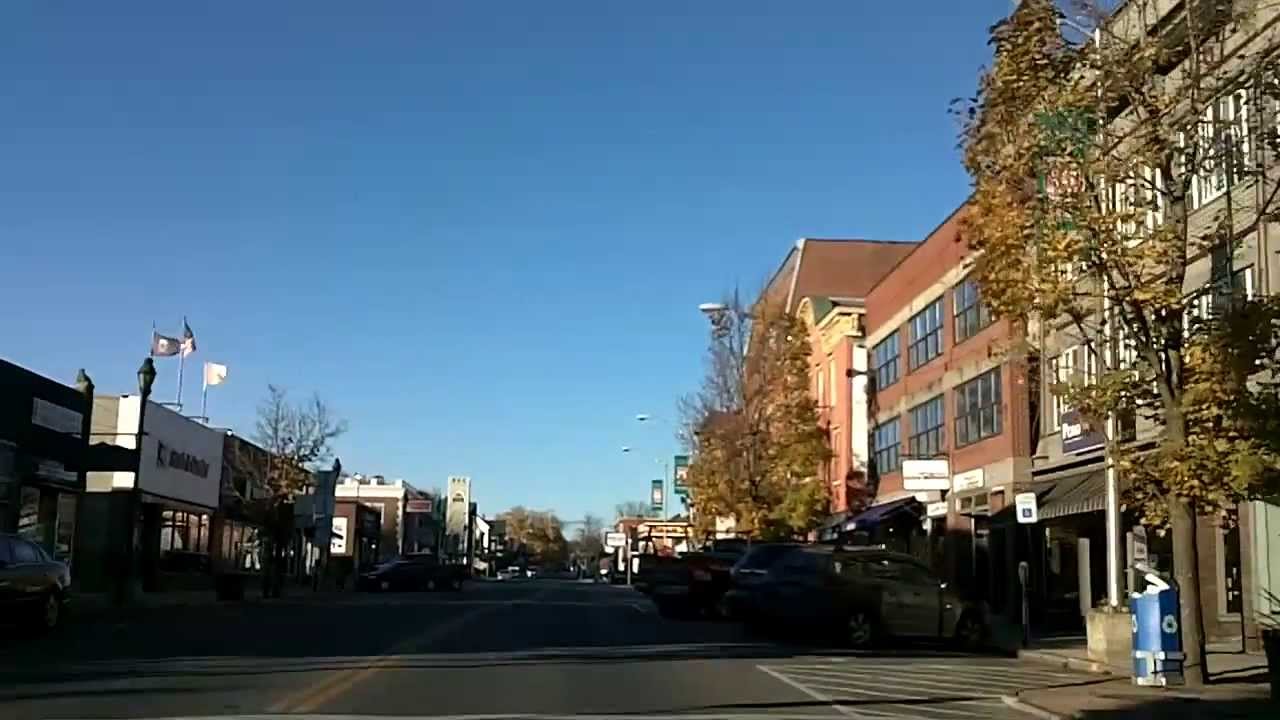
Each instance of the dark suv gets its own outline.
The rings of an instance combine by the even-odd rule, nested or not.
[[[69,570],[67,565],[50,557],[41,546],[14,535],[0,534],[0,622],[17,624],[35,621],[42,630],[53,630],[61,621],[68,598],[68,588],[70,584]]]
[[[753,590],[754,621],[770,628],[805,628],[836,639],[849,646],[862,649],[889,638],[950,640],[969,650],[981,649],[986,639],[985,617],[980,607],[966,603],[913,556],[875,548],[834,548],[826,546],[806,546],[780,555]]]

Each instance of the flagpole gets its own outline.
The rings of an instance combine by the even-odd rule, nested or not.
[[[209,419],[207,413],[207,401],[208,379],[208,364],[207,361],[204,365],[204,370],[202,380],[202,391],[201,416],[205,424],[209,426]]]
[[[178,383],[176,404],[178,412],[181,412],[182,408],[182,399],[183,379],[185,359],[185,352],[180,349],[179,352],[179,360]]]

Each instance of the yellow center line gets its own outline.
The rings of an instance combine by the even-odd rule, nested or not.
[[[272,705],[268,711],[274,713],[303,713],[312,712],[323,705],[337,698],[403,659],[401,655],[416,646],[436,640],[455,631],[480,616],[488,614],[505,605],[532,604],[550,591],[544,590],[524,600],[516,601],[502,605],[471,605],[474,609],[442,623],[428,628],[421,633],[402,640],[391,647],[387,652],[372,658],[365,666],[354,672],[339,671],[297,692],[291,693]]]

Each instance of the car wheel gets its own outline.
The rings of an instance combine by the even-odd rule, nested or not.
[[[982,650],[986,641],[986,629],[981,621],[971,613],[965,613],[958,622],[955,629],[954,640],[958,648],[970,652],[976,652]]]
[[[50,592],[44,599],[40,607],[40,618],[41,628],[45,631],[51,631],[56,629],[61,619],[61,613],[62,607],[60,599],[56,593]]]
[[[864,610],[853,610],[846,619],[843,630],[843,637],[847,645],[854,649],[865,649],[873,646],[878,638],[878,623],[872,614]]]

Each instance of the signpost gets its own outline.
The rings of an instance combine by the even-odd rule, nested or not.
[[[626,534],[623,532],[616,532],[610,531],[605,534],[604,543],[606,547],[615,549],[624,547],[626,544]]]
[[[1017,516],[1017,522],[1021,524],[1034,524],[1038,522],[1038,498],[1035,492],[1018,493],[1015,497],[1015,504]]]
[[[951,488],[951,479],[949,459],[907,459],[902,461],[903,490],[915,492],[922,491],[948,490]]]

